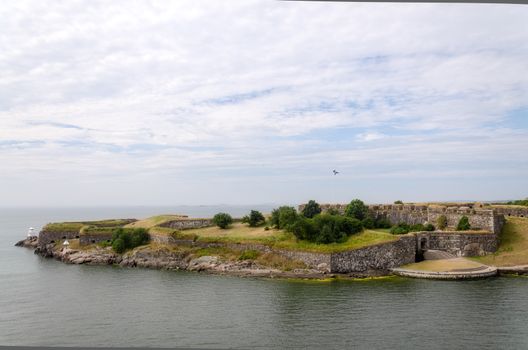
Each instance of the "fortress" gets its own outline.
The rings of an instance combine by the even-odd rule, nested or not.
[[[436,225],[438,217],[444,215],[447,219],[447,226],[445,230],[412,232],[404,235],[395,235],[394,240],[353,249],[328,253],[283,249],[260,243],[237,243],[200,241],[195,239],[174,237],[165,233],[170,229],[181,230],[201,228],[213,225],[212,219],[189,218],[185,216],[174,216],[169,220],[157,225],[158,229],[149,232],[152,241],[170,245],[207,248],[212,247],[225,247],[236,251],[255,250],[265,253],[271,252],[289,259],[301,261],[310,268],[333,273],[350,273],[376,271],[388,271],[393,268],[418,261],[426,250],[443,251],[459,257],[478,256],[494,253],[498,248],[501,230],[505,222],[505,216],[528,217],[528,207],[497,205],[485,205],[477,203],[465,203],[461,204],[394,204],[368,205],[368,212],[374,218],[387,220],[392,224],[404,223],[411,224],[422,224],[429,223]],[[106,241],[110,242],[113,227],[134,223],[135,219],[119,219],[96,222],[73,222],[46,225],[39,234],[38,247],[44,252],[47,245],[67,239],[79,239],[80,246]],[[471,227],[471,231],[456,231],[457,222],[464,216],[468,217]],[[324,204],[320,206],[323,212],[334,209],[343,214],[347,204]],[[297,210],[302,211],[305,205],[300,205]]]

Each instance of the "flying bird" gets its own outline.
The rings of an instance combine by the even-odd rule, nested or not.
[[[333,172],[334,175],[337,175],[339,172],[334,169]]]

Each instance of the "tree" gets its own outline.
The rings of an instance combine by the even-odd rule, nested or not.
[[[119,239],[114,240],[112,244],[112,249],[117,253],[121,253],[125,251],[126,249],[125,243],[122,238],[117,238]]]
[[[396,204],[404,204],[401,200],[397,200],[393,203]]]
[[[345,210],[345,215],[349,217],[359,219],[357,220],[362,220],[366,218],[368,214],[368,208],[364,203],[364,202],[358,199],[353,199],[347,206]]]
[[[369,216],[366,217],[366,218],[361,221],[363,227],[367,229],[371,229],[375,228],[375,222],[373,218]]]
[[[222,229],[226,229],[233,221],[232,217],[229,214],[225,213],[217,213],[213,218],[213,223]]]
[[[462,216],[458,223],[457,228],[457,230],[461,231],[468,230],[471,228],[468,217],[466,216]]]
[[[308,218],[312,218],[316,215],[321,213],[321,208],[319,204],[315,201],[314,200],[310,200],[304,207],[302,211],[302,215]]]
[[[258,226],[260,224],[265,222],[265,218],[261,212],[255,210],[251,210],[250,214],[243,217],[242,222],[247,223],[250,225],[248,226],[254,227]]]
[[[447,226],[447,217],[444,215],[440,215],[437,219],[437,226],[439,230],[444,230]]]
[[[270,221],[270,225],[278,229],[284,229],[287,231],[291,231],[292,226],[297,220],[298,215],[296,210],[292,207],[288,206],[282,206],[273,210],[272,211]]]

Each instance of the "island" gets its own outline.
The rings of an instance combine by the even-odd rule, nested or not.
[[[448,279],[478,278],[494,276],[500,273],[528,273],[528,207],[519,205],[495,205],[484,203],[403,203],[398,201],[393,204],[367,205],[356,199],[347,204],[321,204],[311,201],[296,208],[284,206],[274,209],[268,216],[254,210],[242,218],[232,218],[229,214],[219,213],[212,218],[195,218],[180,214],[160,215],[142,219],[111,219],[107,220],[49,223],[37,234],[20,241],[16,245],[34,249],[36,254],[73,264],[88,264],[196,271],[244,276],[327,279],[332,278],[358,278],[397,275],[421,278]]]

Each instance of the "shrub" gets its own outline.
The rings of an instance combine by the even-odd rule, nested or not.
[[[301,240],[314,241],[316,236],[316,230],[315,225],[313,219],[310,219],[302,217],[298,217],[296,221],[291,225],[291,230],[297,239]]]
[[[239,257],[238,260],[253,260],[257,258],[260,254],[260,252],[256,250],[244,250]]]
[[[288,231],[292,231],[292,226],[297,220],[298,216],[297,212],[294,207],[286,206],[282,206],[272,211],[270,221],[270,225],[279,229],[284,229]]]
[[[222,229],[226,229],[230,224],[232,224],[233,221],[232,216],[226,213],[218,213],[213,217],[213,221],[215,225]]]
[[[437,219],[437,226],[439,230],[444,230],[447,226],[447,217],[444,215],[440,215]]]
[[[307,218],[312,218],[316,215],[321,213],[321,208],[319,204],[313,200],[310,200],[305,206],[302,211],[302,215]]]
[[[462,217],[459,221],[457,226],[457,230],[461,231],[468,230],[471,228],[468,217],[466,216],[462,216]]]
[[[113,233],[111,242],[113,250],[118,253],[121,253],[128,249],[134,248],[141,245],[148,243],[150,239],[150,237],[147,230],[143,228],[126,228],[128,229],[121,228],[117,228]]]
[[[375,228],[383,228],[388,229],[386,228],[391,228],[392,225],[391,224],[389,220],[384,218],[380,218],[380,219],[375,220]]]
[[[255,210],[251,210],[250,214],[243,217],[242,222],[244,223],[248,223],[250,227],[255,227],[259,225],[260,224],[265,222],[265,218],[261,212]]]
[[[335,207],[331,207],[326,210],[326,214],[333,215],[341,215],[341,214],[338,209],[334,208]]]
[[[363,227],[369,229],[373,229],[375,226],[375,222],[373,218],[369,216],[362,220],[361,223]]]
[[[405,223],[401,222],[392,227],[390,231],[391,234],[394,234],[399,235],[408,233],[410,229],[409,225]]]
[[[120,238],[115,239],[112,244],[112,249],[117,253],[121,253],[125,251],[126,250],[126,246],[124,240]]]
[[[409,227],[409,232],[414,232],[425,231],[425,226],[422,224],[414,224]]]
[[[362,220],[366,218],[368,214],[368,208],[362,201],[358,199],[353,199],[347,206],[345,210],[345,215],[349,217],[359,219],[357,220]]]
[[[362,227],[361,222],[356,219],[347,217],[325,214],[319,214],[311,219],[303,217],[299,217],[292,227],[292,231],[297,238],[301,240],[306,240],[311,242],[324,243],[342,242],[346,240],[348,236],[362,231]]]
[[[434,225],[430,224],[432,223],[427,223],[424,227],[426,232],[427,231],[434,231],[435,229]]]
[[[396,204],[404,204],[401,200],[397,200],[393,203]]]

